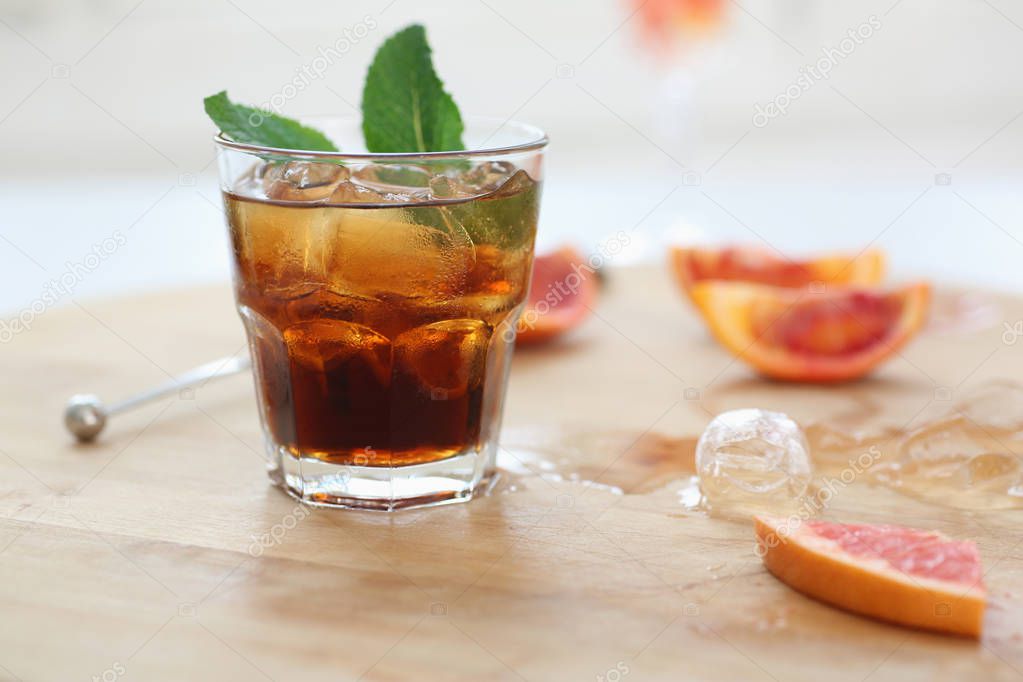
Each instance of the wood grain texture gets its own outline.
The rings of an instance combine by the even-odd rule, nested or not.
[[[267,483],[250,377],[232,378],[116,418],[96,446],[74,446],[58,421],[68,395],[86,390],[114,400],[214,357],[243,351],[243,335],[227,287],[82,303],[47,312],[2,349],[6,380],[0,398],[0,591],[6,628],[0,642],[0,679],[247,680],[651,680],[706,679],[776,680],[1017,680],[1023,671],[1023,550],[1019,512],[960,512],[922,503],[858,480],[834,498],[825,516],[839,520],[890,521],[930,528],[980,542],[992,599],[981,643],[904,630],[853,616],[803,598],[770,577],[753,554],[752,526],[683,511],[674,482],[691,466],[693,437],[720,410],[749,405],[783,410],[805,423],[865,410],[878,422],[907,421],[931,408],[942,387],[958,392],[993,378],[1021,376],[1023,345],[1005,346],[1001,321],[1023,319],[1023,301],[991,295],[998,319],[972,331],[929,331],[873,379],[836,389],[761,382],[714,345],[660,268],[615,271],[595,316],[573,336],[547,348],[523,351],[515,359],[505,422],[504,461],[514,469],[490,496],[462,505],[389,514],[305,509]],[[629,494],[528,472],[531,452],[587,480],[625,488]]]

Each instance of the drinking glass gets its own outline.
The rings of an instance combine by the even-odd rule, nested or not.
[[[469,500],[493,479],[502,411],[516,327],[529,287],[547,138],[540,130],[523,124],[482,119],[469,121],[464,134],[470,150],[426,153],[376,154],[358,151],[359,121],[340,119],[309,120],[345,148],[345,152],[315,152],[268,148],[216,137],[222,187],[231,242],[237,308],[247,332],[271,479],[299,500],[318,505],[388,510]]]

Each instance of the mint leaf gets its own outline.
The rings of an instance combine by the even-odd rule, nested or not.
[[[286,149],[317,151],[338,151],[337,147],[321,132],[303,125],[296,121],[265,110],[250,107],[231,102],[225,90],[204,99],[204,107],[206,112],[223,133],[236,142]]]
[[[445,207],[465,228],[475,244],[492,244],[503,249],[520,248],[534,238],[539,211],[540,186],[523,170],[519,170],[495,192],[478,199]]]
[[[362,100],[363,132],[367,149],[372,153],[445,151],[464,149],[462,138],[463,124],[457,105],[444,88],[434,69],[424,27],[415,23],[388,38],[377,51],[366,78]]]

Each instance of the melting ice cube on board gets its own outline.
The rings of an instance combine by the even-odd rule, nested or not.
[[[781,512],[794,510],[807,492],[811,479],[812,469],[807,442],[802,431],[796,422],[783,413],[750,408],[724,412],[712,420],[699,439],[696,452],[696,465],[701,489],[707,505],[713,512],[729,514],[745,514],[758,511]]]

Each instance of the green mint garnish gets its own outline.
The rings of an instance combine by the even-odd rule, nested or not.
[[[204,105],[206,113],[230,139],[238,142],[285,149],[316,151],[338,151],[337,147],[321,132],[293,120],[268,111],[234,103],[228,98],[225,90],[204,99]]]
[[[434,70],[424,27],[415,23],[388,38],[378,50],[368,71],[362,97],[363,132],[367,149],[374,153],[406,153],[457,150],[464,149],[462,138],[463,124],[458,108]]]
[[[462,139],[463,123],[457,106],[435,72],[424,26],[413,24],[388,38],[377,51],[367,74],[362,97],[363,132],[367,149],[373,153],[414,153],[465,149]],[[235,103],[223,91],[204,99],[205,111],[227,137],[238,142],[278,148],[315,151],[338,151],[337,147],[321,132],[275,113]]]

